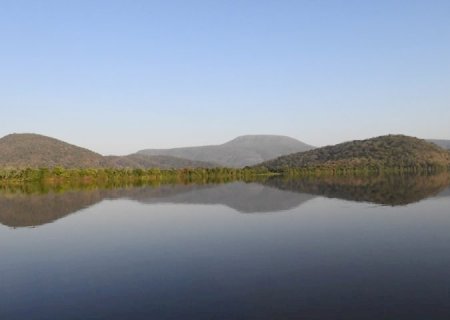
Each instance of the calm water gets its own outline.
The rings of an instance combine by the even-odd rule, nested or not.
[[[0,319],[422,319],[450,319],[450,180],[446,175],[436,177],[308,180],[270,180],[263,183],[234,183],[215,185],[185,185],[98,190],[89,190],[25,194],[13,189],[0,193]]]

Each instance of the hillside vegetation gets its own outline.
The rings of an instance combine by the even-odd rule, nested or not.
[[[208,168],[216,166],[215,164],[204,162],[178,158],[170,156],[152,156],[140,154],[133,154],[125,156],[103,156],[97,153],[53,138],[35,134],[11,134],[0,139],[0,168],[52,168],[56,167],[73,168],[137,168],[141,169],[158,168],[164,169],[179,168]]]
[[[35,134],[10,134],[0,139],[0,167],[11,167],[15,168],[36,167],[53,167],[57,166],[82,168],[93,167],[101,167],[105,165],[105,161],[102,155],[91,151],[53,138]]]
[[[353,141],[320,148],[305,152],[297,153],[280,157],[271,161],[263,162],[258,166],[265,167],[272,171],[282,171],[290,168],[299,169],[326,169],[331,170],[360,169],[368,169],[379,170],[385,168],[425,169],[450,166],[450,153],[434,144],[417,138],[401,135],[388,135],[370,139]]]
[[[286,136],[266,135],[248,135],[238,137],[230,141],[220,145],[203,146],[168,149],[147,149],[138,152],[139,154],[157,156],[156,155],[172,156],[197,161],[213,163],[219,166],[237,168],[254,165],[280,156],[313,149],[313,147],[295,139]]]
[[[11,134],[0,139],[0,169],[7,170],[0,174],[5,177],[21,177],[26,168],[108,169],[132,169],[147,170],[158,168],[162,170],[190,168],[209,168],[226,167],[223,163],[233,164],[227,167],[241,167],[244,163],[253,162],[259,159],[261,164],[254,166],[251,171],[258,174],[272,172],[291,172],[325,170],[336,172],[364,169],[377,171],[388,168],[405,169],[413,171],[417,170],[450,167],[450,151],[442,149],[436,144],[412,137],[400,135],[390,135],[364,140],[353,141],[302,152],[293,153],[264,162],[260,161],[284,152],[310,147],[294,139],[277,136],[244,136],[219,146],[172,149],[168,150],[173,155],[153,155],[158,152],[154,150],[123,156],[104,156],[86,149],[52,138],[35,134]],[[211,161],[203,161],[196,158],[209,159]],[[85,172],[81,171],[80,176],[85,176]],[[178,154],[185,154],[184,158]]]
[[[153,156],[141,154],[133,154],[125,156],[110,156],[104,157],[108,167],[119,168],[138,168],[142,169],[155,168],[165,169],[176,168],[209,168],[218,167],[215,164],[207,162],[190,160],[171,156],[158,156],[160,155]]]

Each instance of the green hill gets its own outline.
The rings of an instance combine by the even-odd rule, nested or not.
[[[377,169],[384,168],[415,168],[446,167],[450,166],[450,153],[436,145],[421,139],[402,135],[388,135],[365,140],[359,140],[347,142],[332,146],[328,146],[312,150],[283,156],[273,160],[264,162],[257,166],[265,167],[272,171],[280,171],[289,168],[303,168],[344,169],[367,168]]]

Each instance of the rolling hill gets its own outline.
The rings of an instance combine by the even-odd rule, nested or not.
[[[57,166],[85,168],[88,167],[101,167],[105,165],[104,156],[91,151],[53,138],[35,134],[10,134],[0,139],[0,167],[12,167],[16,168],[31,167],[53,167]]]
[[[313,149],[313,147],[295,139],[286,136],[266,135],[248,135],[238,137],[230,141],[220,145],[201,146],[169,149],[147,149],[138,152],[138,154],[151,155],[155,156],[158,155],[172,156],[197,161],[202,161],[216,164],[219,166],[239,168],[252,165],[281,156],[297,152],[305,151]]]
[[[210,168],[218,166],[207,162],[190,160],[171,156],[157,155],[154,156],[142,154],[131,154],[126,156],[106,156],[105,159],[108,167],[121,168],[142,168],[140,169],[153,168],[167,169],[174,168]]]
[[[99,168],[103,167],[120,168],[152,168],[156,167],[164,169],[169,168],[204,167],[211,167],[215,164],[177,158],[170,156],[151,156],[136,154],[125,156],[103,156],[87,149],[83,148],[46,136],[35,134],[11,134],[0,139],[0,168],[24,168],[28,167],[33,168],[49,168],[60,166],[67,168]]]
[[[35,134],[11,134],[0,139],[0,168],[51,167],[60,166],[68,168],[148,168],[190,168],[223,166],[228,167],[243,167],[258,163],[272,170],[280,170],[286,167],[297,168],[308,167],[352,168],[373,166],[378,167],[407,167],[448,166],[450,162],[450,152],[441,148],[435,144],[436,140],[432,143],[416,138],[400,135],[390,135],[364,140],[358,140],[316,149],[297,140],[288,137],[264,135],[242,136],[221,145],[154,150],[150,149],[124,156],[103,156],[94,152],[53,138]],[[440,144],[444,145],[444,140],[440,140]]]
[[[401,135],[388,135],[370,139],[347,142],[332,146],[328,146],[304,152],[283,156],[273,160],[264,162],[259,165],[266,167],[270,170],[277,171],[287,167],[292,168],[316,167],[335,168],[390,167],[409,167],[450,166],[450,153],[434,144],[417,138]]]

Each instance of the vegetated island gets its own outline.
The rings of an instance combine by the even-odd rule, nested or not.
[[[291,175],[326,175],[359,174],[386,172],[434,172],[450,169],[450,152],[422,139],[401,135],[388,135],[365,140],[358,140],[287,155],[252,166],[241,168],[230,168],[217,166],[212,163],[174,157],[167,155],[147,155],[138,153],[126,156],[103,156],[89,150],[72,145],[56,139],[32,134],[13,134],[0,139],[0,182],[13,182],[42,181],[52,183],[72,181],[79,183],[87,183],[98,182],[105,183],[121,181],[139,182],[163,181],[174,182],[209,181],[248,180],[263,176],[286,174]]]

